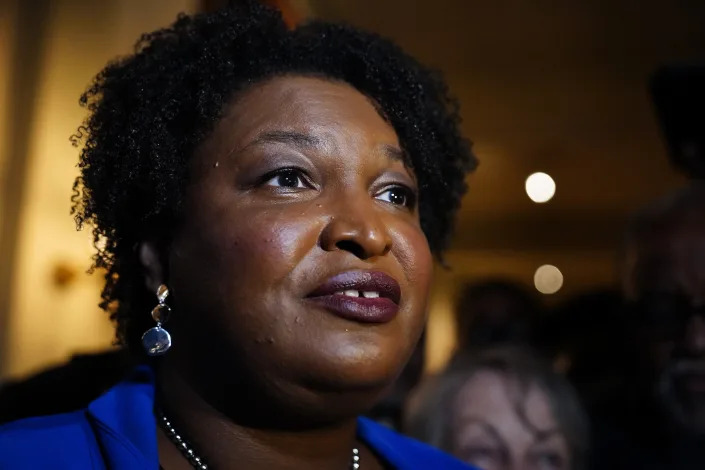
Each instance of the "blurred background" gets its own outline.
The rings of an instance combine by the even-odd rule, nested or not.
[[[469,181],[470,189],[459,216],[456,236],[447,258],[450,269],[437,268],[426,347],[426,369],[432,371],[444,365],[456,344],[453,309],[463,284],[488,279],[512,281],[532,292],[543,305],[555,305],[582,292],[612,288],[619,282],[616,261],[628,215],[649,200],[683,184],[686,179],[671,165],[648,86],[650,76],[660,65],[702,59],[705,40],[705,3],[701,0],[501,0],[486,2],[462,0],[276,0],[291,23],[311,17],[346,21],[390,37],[423,62],[443,72],[453,93],[460,99],[464,134],[473,140],[481,165]],[[77,99],[96,73],[113,57],[129,52],[140,34],[172,22],[179,11],[193,12],[218,6],[218,0],[1,0],[0,11],[0,380],[25,376],[77,354],[110,348],[114,337],[109,319],[97,307],[102,276],[85,274],[93,254],[89,232],[76,232],[70,212],[71,185],[76,175],[77,150],[68,141],[85,116]]]

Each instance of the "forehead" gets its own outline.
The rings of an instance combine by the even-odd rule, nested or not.
[[[238,141],[245,142],[254,138],[257,134],[271,130],[293,130],[319,137],[325,140],[361,144],[384,143],[398,146],[398,138],[392,126],[384,120],[371,100],[347,83],[320,78],[292,75],[288,75],[269,79],[254,85],[238,95],[229,106],[215,133],[222,133],[221,138],[233,142]]]
[[[556,428],[557,424],[547,396],[537,385],[531,384],[527,390],[522,390],[517,381],[498,371],[486,370],[480,370],[475,374],[464,384],[459,393],[455,404],[457,412],[458,423],[470,422],[476,419],[480,419],[500,430],[507,433],[534,434],[519,414],[517,408],[521,409],[532,427],[540,431],[547,431]]]

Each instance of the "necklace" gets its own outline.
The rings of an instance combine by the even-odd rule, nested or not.
[[[199,470],[208,470],[210,467],[206,464],[202,458],[198,456],[190,444],[179,434],[165,415],[161,411],[158,415],[159,422],[169,438],[176,446],[187,460],[188,460],[192,467]],[[354,470],[360,470],[360,459],[359,450],[357,447],[353,447],[352,452],[352,456],[349,469]]]

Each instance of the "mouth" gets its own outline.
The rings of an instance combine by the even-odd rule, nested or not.
[[[399,305],[401,298],[401,289],[398,282],[393,278],[385,273],[373,271],[348,271],[336,275],[330,278],[305,297],[306,299],[345,319],[362,323],[386,323],[395,318],[399,310]]]

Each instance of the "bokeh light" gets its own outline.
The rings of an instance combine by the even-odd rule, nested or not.
[[[542,172],[537,172],[530,175],[525,182],[525,188],[527,194],[531,200],[537,203],[544,203],[553,198],[556,190],[556,183],[550,175]]]
[[[554,294],[560,290],[563,284],[564,279],[562,273],[556,266],[546,264],[539,267],[534,274],[534,285],[538,291],[544,294]]]

